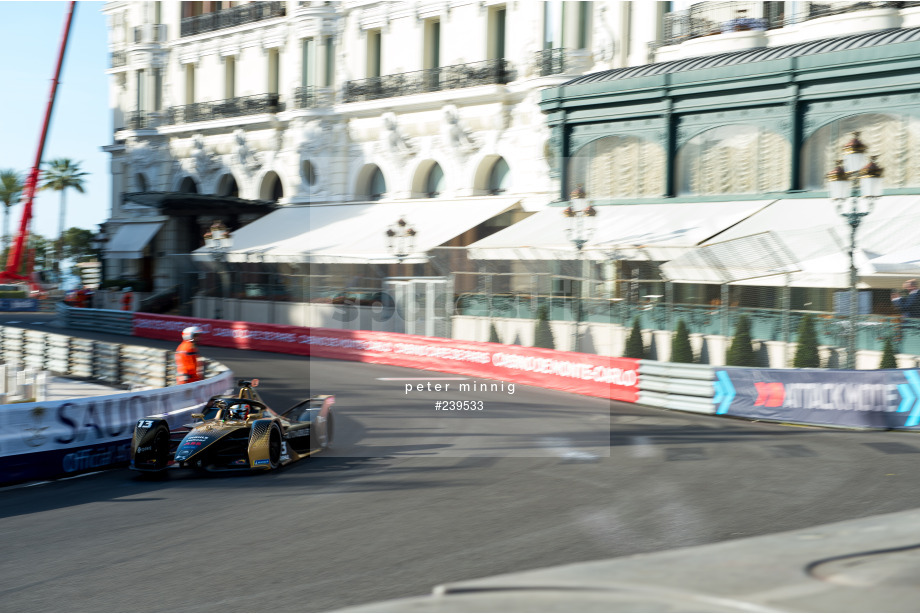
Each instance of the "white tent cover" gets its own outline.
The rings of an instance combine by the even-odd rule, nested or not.
[[[691,283],[734,283],[746,285],[841,288],[849,287],[849,260],[850,228],[831,199],[780,199],[717,235],[694,253],[687,253],[662,265],[662,271],[671,281]],[[905,276],[920,276],[920,251],[912,231],[920,222],[920,196],[883,196],[876,203],[871,213],[863,218],[856,235],[857,245],[855,260],[861,287],[897,287]],[[789,266],[782,270],[773,263],[774,259],[755,252],[756,241],[768,233],[789,256]],[[712,263],[719,251],[732,254],[730,272],[735,273],[745,259],[749,265],[747,279],[722,277]]]
[[[516,206],[520,199],[504,197],[474,197],[454,200],[415,199],[326,205],[285,206],[232,233],[233,245],[227,254],[230,262],[296,262],[300,263],[397,262],[387,247],[385,232],[401,218],[417,231],[414,250],[403,263],[424,262],[426,252],[447,242],[464,232]],[[209,254],[208,248],[200,248],[195,254]]]
[[[599,206],[595,217],[596,231],[583,249],[587,258],[599,260],[612,260],[617,259],[666,261],[693,247],[709,240],[720,232],[770,205],[772,200],[754,201],[625,205]],[[470,245],[470,257],[474,259],[497,260],[545,260],[576,259],[578,255],[565,232],[566,221],[560,207],[550,207],[510,227]]]

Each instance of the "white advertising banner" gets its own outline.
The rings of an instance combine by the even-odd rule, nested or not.
[[[211,397],[225,392],[233,386],[233,373],[226,371],[206,380],[156,390],[131,391],[102,396],[57,401],[16,404],[0,407],[0,482],[73,472],[127,461],[121,448],[128,450],[135,423],[145,416],[163,416],[172,427],[183,423]],[[78,451],[82,458],[71,458]],[[123,444],[116,448],[111,444]]]

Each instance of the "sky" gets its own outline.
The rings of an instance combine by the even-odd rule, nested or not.
[[[103,2],[82,1],[77,4],[44,152],[43,160],[66,157],[79,162],[82,170],[89,173],[84,185],[85,195],[68,189],[65,228],[76,227],[97,231],[97,225],[108,217],[110,205],[109,155],[99,149],[113,141],[111,114],[108,105],[108,47],[105,17],[101,12]],[[66,15],[68,2],[22,1],[4,1],[0,2],[0,157],[0,169],[14,169],[25,175],[33,164]],[[49,238],[57,237],[60,195],[56,191],[39,191],[33,203],[32,231]],[[17,232],[22,214],[22,205],[16,205],[11,209],[10,228],[12,234]]]

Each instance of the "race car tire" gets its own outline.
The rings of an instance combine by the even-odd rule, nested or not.
[[[153,437],[153,441],[152,445],[154,449],[155,461],[155,471],[164,471],[167,467],[169,462],[170,444],[170,433],[168,428],[161,423],[156,429]]]
[[[269,464],[271,470],[276,469],[280,464],[282,449],[282,442],[283,440],[280,428],[277,424],[273,423],[270,430],[268,446]]]

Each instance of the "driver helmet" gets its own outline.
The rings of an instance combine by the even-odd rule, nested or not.
[[[202,332],[200,328],[196,326],[192,326],[185,328],[182,332],[182,336],[183,340],[190,341],[194,341],[198,335]]]
[[[238,419],[243,420],[247,419],[250,411],[250,407],[247,403],[234,406],[231,410],[231,417]]]

